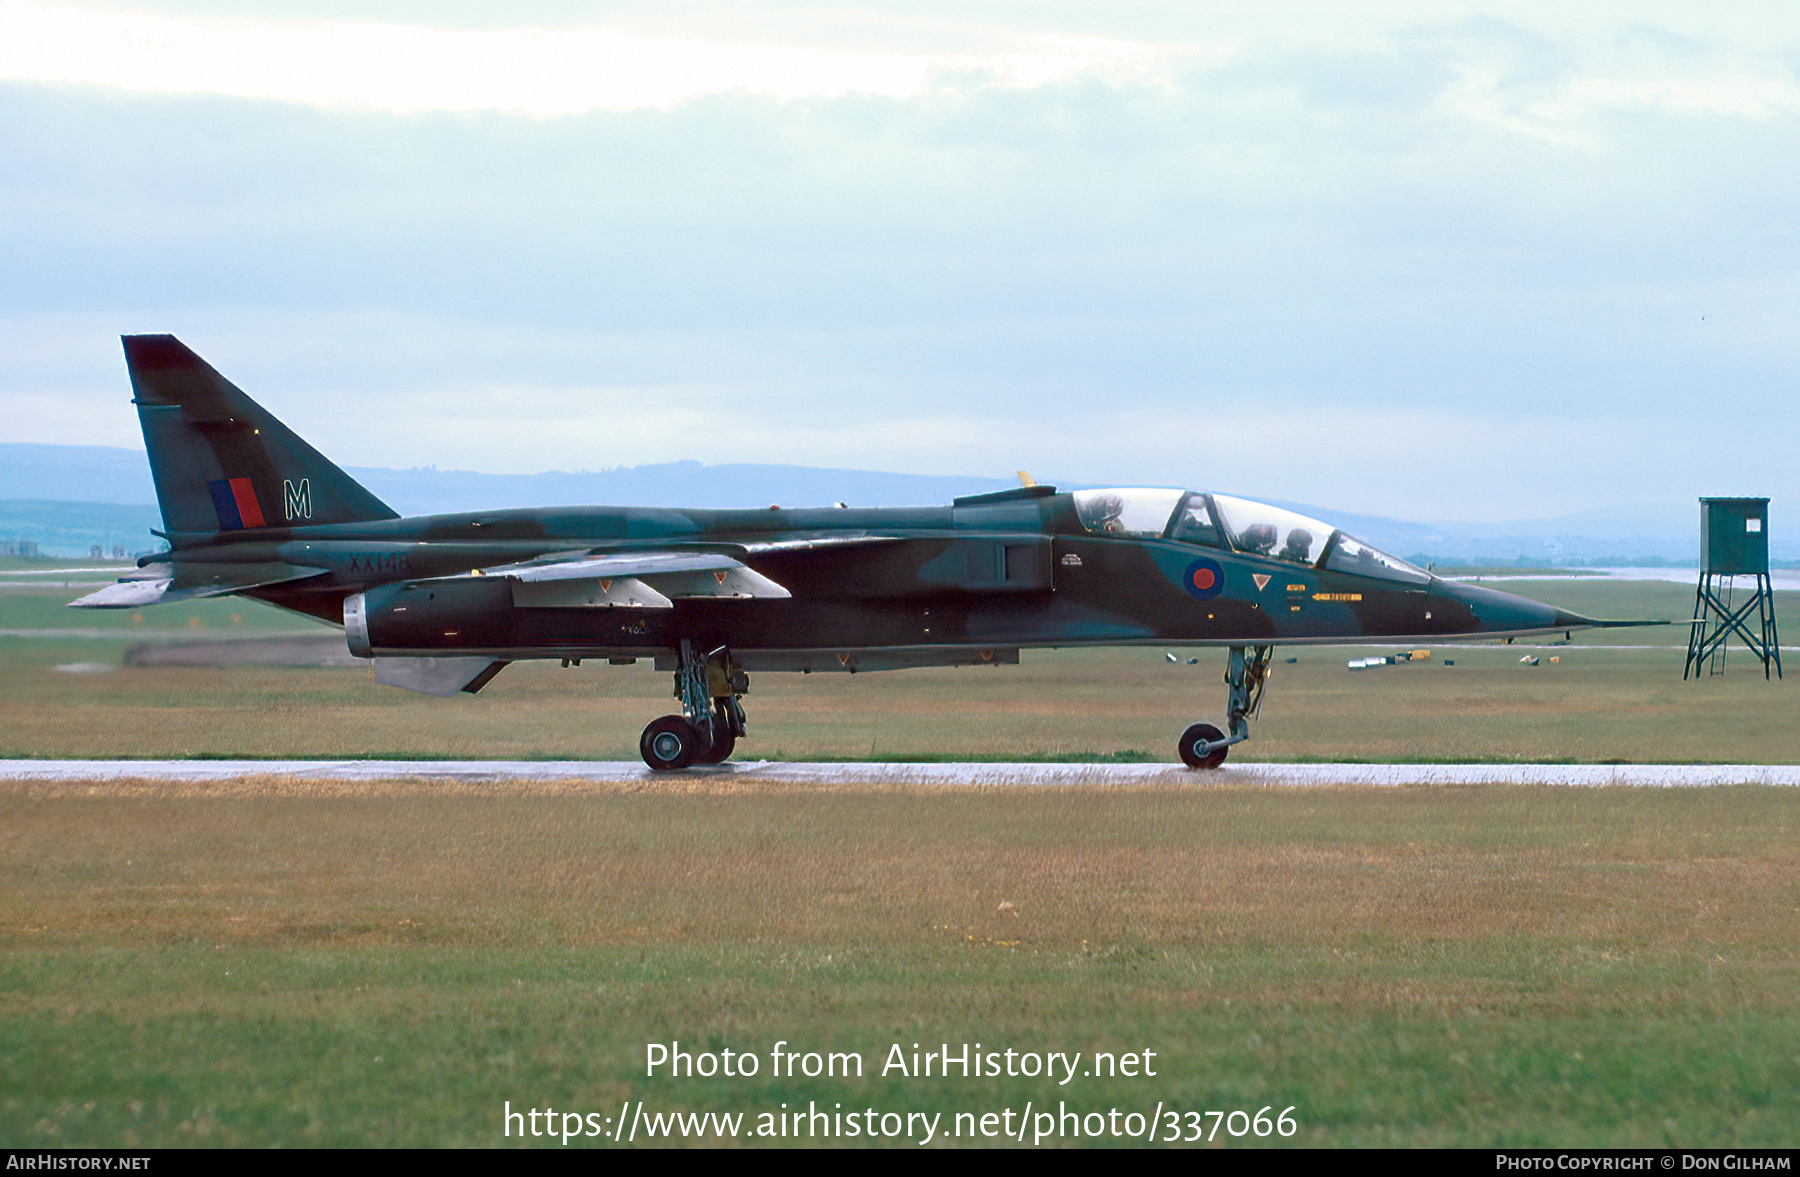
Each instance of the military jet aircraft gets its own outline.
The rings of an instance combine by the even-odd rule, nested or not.
[[[1181,733],[1177,752],[1190,767],[1215,768],[1250,734],[1275,646],[1510,637],[1609,625],[1491,589],[1444,581],[1316,519],[1238,497],[1177,489],[1129,488],[1062,492],[1039,484],[959,498],[944,507],[685,510],[633,507],[522,509],[402,518],[170,335],[136,335],[122,340],[170,550],[141,560],[136,573],[76,602],[76,607],[127,608],[191,598],[241,594],[342,625],[352,654],[372,659],[376,681],[444,696],[477,692],[516,659],[653,661],[673,673],[681,711],[649,722],[639,748],[651,770],[723,761],[744,733],[749,671],[852,672],[926,666],[1016,663],[1023,648],[1182,644],[1226,648],[1227,730],[1197,722]]]

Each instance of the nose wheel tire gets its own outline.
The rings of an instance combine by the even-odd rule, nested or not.
[[[686,768],[695,761],[700,750],[701,737],[692,724],[683,716],[669,715],[653,721],[645,728],[640,739],[640,754],[648,767],[656,771],[674,771]]]
[[[1223,732],[1210,724],[1196,723],[1184,731],[1179,742],[1179,753],[1183,762],[1191,768],[1216,769],[1224,763],[1229,750],[1228,746],[1218,746],[1207,750],[1207,745],[1224,740]]]

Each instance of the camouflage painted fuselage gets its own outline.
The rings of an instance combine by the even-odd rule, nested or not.
[[[507,660],[669,654],[684,637],[707,649],[727,644],[749,669],[831,670],[1016,660],[1019,648],[1118,644],[1253,645],[1496,637],[1583,627],[1586,619],[1508,594],[1433,578],[1426,584],[1405,583],[1189,542],[1090,534],[1078,519],[1069,495],[1025,487],[940,508],[708,510],[582,508],[503,511],[290,529],[285,535],[185,551],[178,558],[271,562],[325,569],[327,574],[247,594],[337,622],[347,596],[361,592],[370,654],[479,654]],[[728,555],[788,590],[787,599],[678,598],[667,608],[563,607],[519,603],[518,580],[481,570],[548,557],[632,553],[710,552]]]
[[[675,657],[683,642],[703,652],[727,647],[745,669],[850,670],[951,663],[1016,661],[1019,648],[1115,644],[1268,645],[1493,637],[1585,627],[1587,620],[1514,596],[1446,582],[1364,545],[1325,523],[1231,496],[1143,488],[1065,493],[1037,486],[959,499],[949,507],[720,510],[582,507],[402,518],[172,336],[126,336],[123,345],[171,551],[146,559],[136,575],[74,604],[121,609],[201,596],[246,595],[345,625],[349,648],[359,656],[481,664],[478,659]]]

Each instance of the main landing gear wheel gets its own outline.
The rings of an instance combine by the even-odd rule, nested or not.
[[[717,764],[727,760],[734,750],[737,738],[744,732],[743,711],[733,696],[718,696],[713,699],[714,705],[710,730],[710,746],[697,753],[694,762],[698,764]],[[703,742],[708,738],[708,730],[704,725],[694,724]]]
[[[691,639],[681,639],[673,694],[681,702],[682,714],[662,717],[646,727],[640,740],[640,752],[646,764],[654,771],[677,771],[695,764],[719,764],[728,758],[735,749],[736,740],[745,733],[744,713],[739,700],[749,687],[749,677],[723,644],[706,655],[697,654]]]
[[[692,763],[699,764],[718,764],[729,758],[735,748],[736,736],[716,720],[714,728],[714,740],[710,747],[704,751],[696,754]]]
[[[1192,768],[1216,769],[1221,766],[1227,757],[1229,747],[1222,745],[1206,750],[1208,745],[1217,744],[1224,739],[1223,733],[1211,724],[1197,723],[1187,728],[1180,738],[1179,753],[1184,763]]]
[[[656,771],[674,771],[686,768],[696,760],[701,742],[700,734],[684,716],[668,715],[653,721],[644,729],[640,741],[640,754],[649,768]]]

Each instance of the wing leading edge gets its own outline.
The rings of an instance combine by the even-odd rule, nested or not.
[[[511,578],[513,603],[520,608],[609,608],[620,607],[669,609],[677,599],[785,599],[792,596],[784,587],[728,555],[718,553],[657,551],[624,553],[484,568],[480,575]]]

